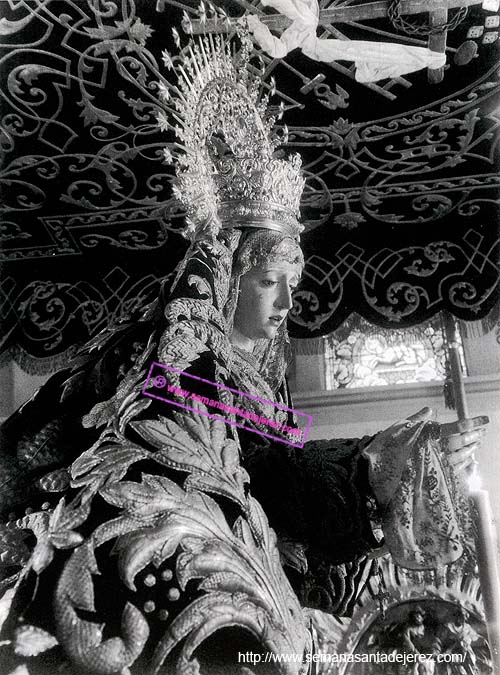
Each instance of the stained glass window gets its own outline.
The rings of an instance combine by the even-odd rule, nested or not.
[[[353,317],[333,334],[324,338],[325,344],[326,388],[331,389],[395,385],[419,382],[444,381],[446,374],[445,347],[444,330],[439,317],[421,325],[406,329],[396,330],[385,330],[369,323],[360,317]],[[460,340],[462,367],[466,375],[462,345]]]

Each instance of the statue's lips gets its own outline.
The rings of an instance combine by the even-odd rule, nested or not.
[[[269,317],[269,319],[270,321],[279,325],[282,322],[285,317],[283,316],[277,315],[276,315]]]

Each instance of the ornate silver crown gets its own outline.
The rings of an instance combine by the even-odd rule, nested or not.
[[[167,147],[165,155],[168,162],[176,161],[176,175],[174,193],[187,210],[189,234],[196,236],[201,230],[237,227],[256,227],[278,230],[296,237],[304,227],[298,222],[300,199],[305,184],[300,172],[301,158],[297,153],[288,158],[277,158],[276,148],[286,140],[286,129],[281,135],[274,130],[275,118],[268,115],[268,96],[260,95],[263,88],[262,74],[250,65],[251,41],[246,31],[239,31],[241,43],[240,52],[232,51],[229,41],[210,35],[191,42],[174,58],[164,51],[164,62],[177,75],[177,86],[160,84],[160,94],[177,124],[171,125],[168,112],[160,114],[159,123],[162,129],[173,127],[180,142],[175,144],[174,155]]]

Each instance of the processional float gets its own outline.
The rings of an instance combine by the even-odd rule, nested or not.
[[[316,24],[313,29],[321,27],[335,35],[334,23],[355,22],[389,16],[394,26],[408,33],[428,36],[428,50],[435,55],[446,53],[447,31],[454,28],[464,17],[469,6],[481,4],[476,0],[383,0],[353,5],[346,5],[320,10],[316,0],[300,3],[284,0],[264,0],[262,5],[274,7],[282,13],[266,14],[261,10],[254,9],[258,14],[258,21],[269,37],[271,30],[282,36],[310,12]],[[489,495],[487,491],[481,488],[481,480],[476,469],[469,480],[470,500],[475,520],[475,541],[478,569],[490,650],[495,675],[500,675],[500,580],[496,536]],[[461,433],[471,431],[475,423],[470,419],[461,366],[456,322],[450,313],[445,313],[444,322],[451,382],[458,419],[456,430]],[[182,27],[189,34],[214,33],[227,33],[233,30],[231,20],[225,16],[217,16],[214,7],[214,16],[193,20],[186,16]],[[274,57],[283,56],[294,47],[303,47],[303,51],[317,60],[325,60],[329,58],[327,50],[322,59],[321,44],[330,41],[317,39],[319,53],[310,54],[300,41],[305,42],[302,35],[295,43],[290,43],[280,50],[279,38],[269,38],[268,42],[261,41],[260,46]],[[442,81],[444,76],[444,63],[428,61],[428,81],[435,84]],[[428,19],[426,24],[414,23],[404,17],[427,13]],[[497,11],[498,0],[484,0],[483,5],[485,9]],[[158,0],[157,8],[160,12],[165,7],[165,0]],[[449,11],[453,9],[458,10],[451,19]],[[473,58],[471,54],[462,58]],[[375,75],[374,80],[383,78]],[[256,32],[257,41],[260,35]]]

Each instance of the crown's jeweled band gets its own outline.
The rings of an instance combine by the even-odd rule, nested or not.
[[[272,204],[268,202],[244,200],[244,201],[225,202],[220,205],[218,213],[219,219],[223,228],[225,229],[233,227],[249,227],[270,229],[283,232],[292,236],[296,236],[302,228],[297,219],[292,212],[284,208],[278,204]]]

